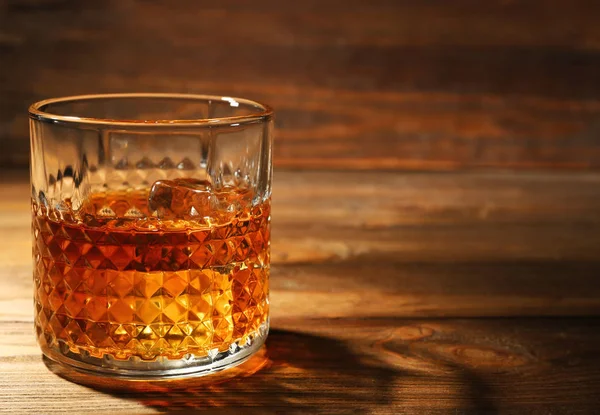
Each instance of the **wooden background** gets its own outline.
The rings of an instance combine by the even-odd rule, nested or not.
[[[82,93],[148,91],[211,93],[249,97],[272,104],[277,110],[276,166],[287,167],[432,170],[480,167],[597,169],[600,165],[600,102],[600,26],[598,1],[438,0],[308,0],[300,2],[227,0],[215,2],[191,0],[159,1],[0,0],[0,145],[0,166],[26,167],[28,152],[26,110],[29,104],[43,98]]]
[[[363,414],[550,414],[597,413],[600,379],[600,83],[600,8],[598,1],[435,0],[177,1],[0,0],[0,167],[0,325],[0,413],[160,413],[178,409],[183,413],[236,414]],[[265,350],[230,375],[180,382],[135,383],[92,378],[43,361],[33,335],[29,213],[27,105],[39,99],[72,94],[132,91],[189,92],[244,96],[271,103],[277,111],[271,273],[272,329]]]

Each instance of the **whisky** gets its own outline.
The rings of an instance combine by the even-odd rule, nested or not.
[[[181,359],[187,356],[211,356],[243,346],[268,325],[270,200],[254,202],[249,190],[226,187],[217,192],[207,183],[191,179],[157,181],[150,189],[93,193],[76,206],[68,199],[58,211],[33,204],[33,234],[35,325],[38,339],[43,348],[79,355],[83,354],[98,358],[109,356],[117,360],[140,359],[150,362],[158,358]]]

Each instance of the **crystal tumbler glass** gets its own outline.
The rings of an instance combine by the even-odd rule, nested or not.
[[[39,102],[30,106],[31,178],[35,328],[42,352],[55,362],[98,373],[143,378],[205,374],[241,363],[262,346],[269,328],[269,270],[272,122],[272,111],[268,106],[239,98],[173,94],[115,94],[59,98]]]

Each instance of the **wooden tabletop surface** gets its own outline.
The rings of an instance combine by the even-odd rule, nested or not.
[[[600,297],[598,249],[600,240],[600,175],[593,173],[436,173],[289,171],[279,169],[275,174],[273,209],[272,328],[264,351],[234,372],[196,380],[133,384],[99,379],[68,371],[42,360],[33,335],[28,186],[25,174],[5,174],[0,189],[0,392],[0,413],[158,413],[174,409],[222,414],[251,413],[364,413],[387,414],[414,413],[594,413],[600,390]]]

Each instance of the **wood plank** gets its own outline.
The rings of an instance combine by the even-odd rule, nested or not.
[[[595,412],[600,385],[600,318],[582,315],[600,315],[600,292],[596,282],[600,270],[597,249],[600,244],[600,175],[592,173],[423,173],[328,171],[289,171],[278,169],[275,173],[273,197],[273,264],[271,280],[272,329],[266,348],[239,368],[212,377],[181,381],[128,383],[78,373],[42,360],[32,330],[29,189],[25,172],[3,172],[0,189],[0,355],[0,413],[159,413],[175,410],[228,414],[372,413],[377,414],[476,413],[570,414]]]
[[[266,414],[336,413],[411,414],[434,413],[492,413],[555,414],[594,413],[600,388],[600,359],[596,350],[600,339],[600,320],[590,318],[510,319],[342,319],[277,318],[267,343],[266,355],[260,354],[232,373],[206,378],[164,382],[128,382],[97,378],[58,367],[50,362],[43,363],[31,334],[31,323],[0,322],[0,413],[158,413],[180,409],[189,412]]]
[[[600,245],[600,176],[593,174],[502,174],[480,173],[434,174],[404,174],[389,172],[301,172],[280,170],[275,173],[273,204],[272,272],[271,285],[274,316],[315,317],[365,316],[451,316],[600,315],[600,288],[595,282],[600,272],[598,249]],[[0,203],[5,214],[0,217],[0,260],[3,264],[0,274],[0,321],[31,321],[31,283],[30,234],[27,179],[21,175],[0,186],[4,198]]]
[[[207,7],[190,0],[171,2],[112,1],[94,4],[72,0],[0,0],[0,57],[11,65],[3,65],[0,80],[0,144],[10,150],[0,153],[0,166],[26,166],[28,159],[27,105],[47,97],[96,92],[148,91],[209,93],[246,96],[270,103],[276,108],[278,129],[274,163],[281,167],[431,170],[470,168],[531,168],[599,169],[600,151],[597,141],[600,106],[600,31],[596,23],[600,10],[593,1],[559,2],[550,6],[540,0],[525,2],[459,0],[426,2],[377,0],[372,2],[308,1],[299,6],[273,1],[253,3],[231,0]]]

